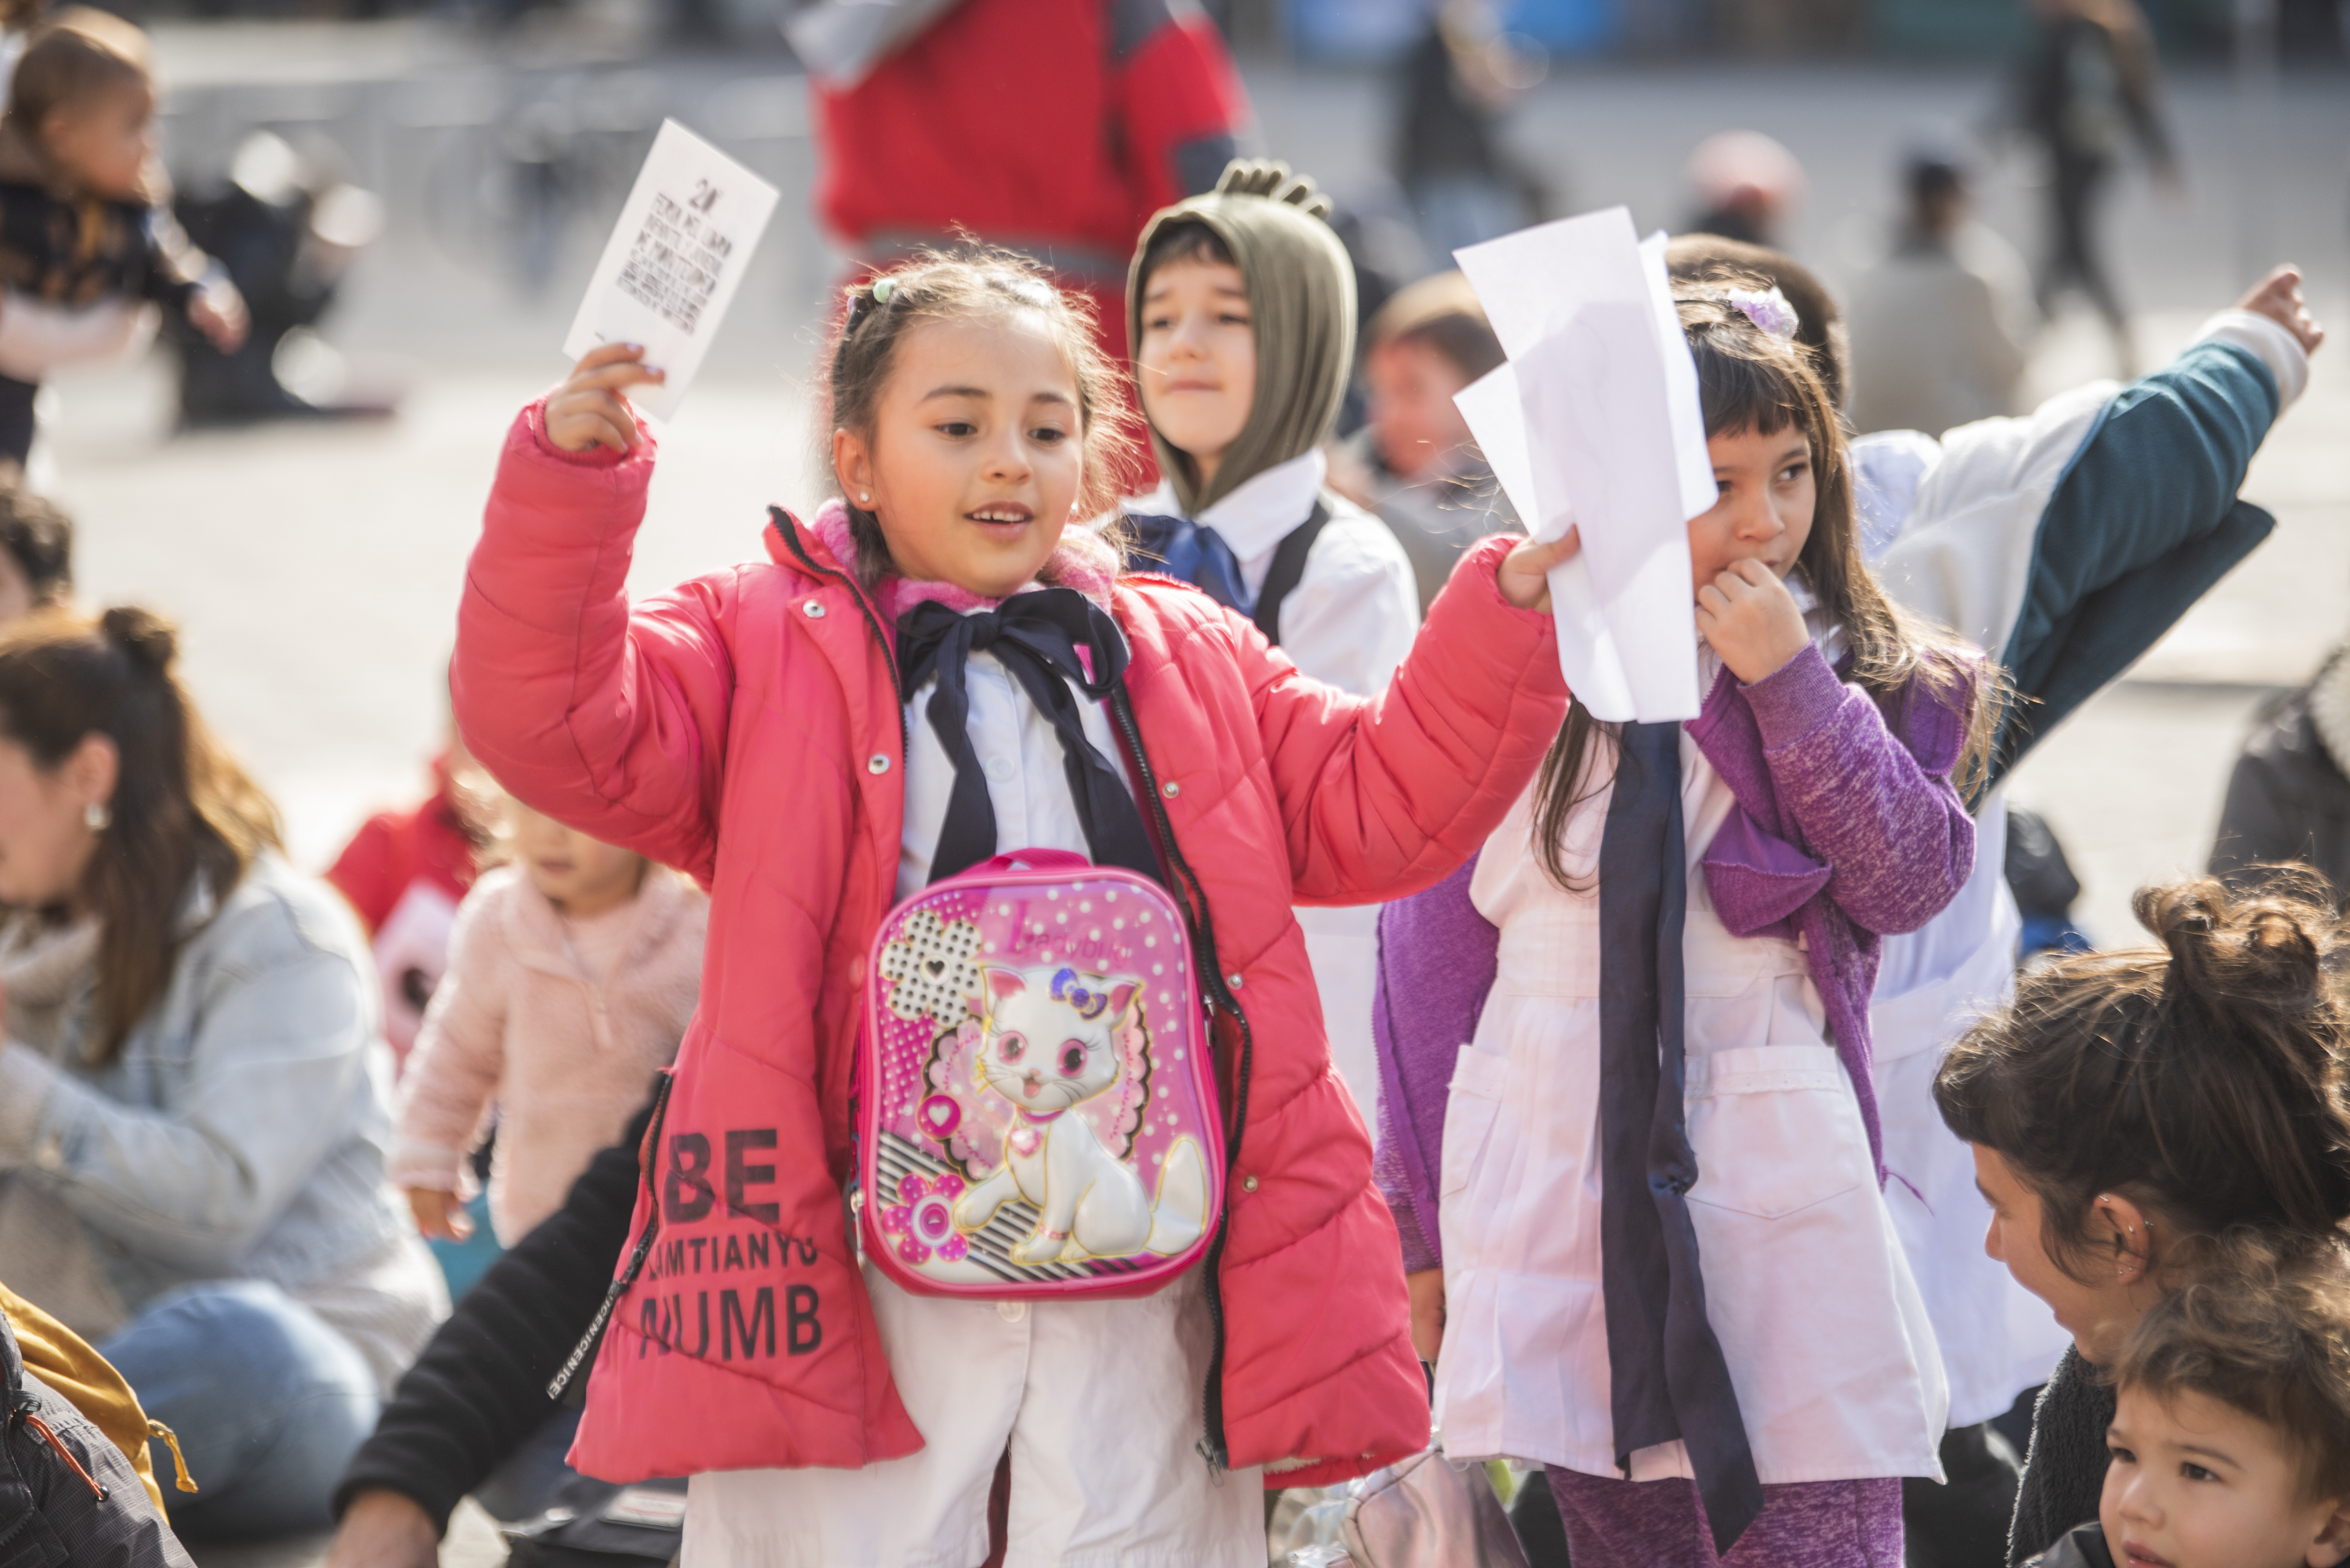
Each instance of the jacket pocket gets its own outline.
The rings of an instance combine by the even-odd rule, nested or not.
[[[1489,1139],[1501,1105],[1509,1068],[1507,1058],[1464,1045],[1460,1052],[1451,1081],[1441,1136],[1442,1147],[1439,1197],[1447,1199],[1466,1188]]]
[[[1829,1046],[1741,1047],[1690,1059],[1686,1124],[1700,1173],[1689,1200],[1765,1219],[1783,1218],[1854,1189],[1873,1176],[1865,1127],[1837,1058]]]

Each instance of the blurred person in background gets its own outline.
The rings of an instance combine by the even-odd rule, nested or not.
[[[2210,871],[2240,888],[2259,886],[2265,867],[2296,861],[2323,874],[2339,896],[2350,886],[2350,644],[2330,653],[2311,683],[2264,701],[2253,716],[2247,738],[2231,773],[2209,865]]]
[[[1700,202],[1700,210],[1687,226],[1688,231],[1764,246],[1776,246],[1784,215],[1803,198],[1806,183],[1801,164],[1784,145],[1758,131],[1742,130],[1721,132],[1707,138],[1691,151],[1687,175]]]
[[[2012,246],[1974,218],[1967,170],[1956,152],[1932,149],[1911,154],[1904,170],[1906,213],[1891,252],[1861,277],[1852,292],[1850,418],[1856,431],[1913,430],[1937,434],[1979,419],[2013,412],[2036,317],[2027,269]]]
[[[63,605],[72,593],[72,559],[75,533],[73,520],[61,508],[25,488],[19,481],[0,474],[0,625],[10,623],[37,608]]]
[[[2046,161],[2049,229],[2038,290],[2042,313],[2049,316],[2060,293],[2079,288],[2106,322],[2125,376],[2135,373],[2136,357],[2125,312],[2110,279],[2096,236],[2097,206],[2109,176],[2133,137],[2142,145],[2160,183],[2175,188],[2179,181],[2176,160],[2158,104],[2154,41],[2135,0],[2032,0],[2038,29],[2017,74],[2015,119],[2022,133],[2043,151]]]
[[[1399,109],[1393,159],[1394,173],[1412,203],[1427,250],[1440,262],[1449,262],[1455,250],[1514,231],[1537,219],[1544,202],[1542,182],[1503,147],[1499,122],[1511,102],[1540,76],[1540,67],[1521,59],[1503,35],[1490,0],[1444,0],[1431,17],[1428,30],[1399,63]]]
[[[1213,188],[1250,118],[1244,90],[1222,38],[1204,14],[1180,0],[791,0],[782,26],[810,73],[822,157],[816,208],[839,245],[861,265],[879,269],[963,234],[1032,257],[1093,302],[1099,342],[1118,363],[1128,359],[1124,296],[1128,260],[1147,218],[1162,206]]]
[[[1474,293],[1460,272],[1451,270],[1401,288],[1373,318],[1367,337],[1363,379],[1367,389],[1367,424],[1344,444],[1333,463],[1332,484],[1385,521],[1412,562],[1422,613],[1446,581],[1461,554],[1482,536],[1519,526],[1453,400],[1461,389],[1503,363],[1504,356]]]
[[[164,327],[179,353],[181,423],[192,428],[284,418],[381,416],[394,411],[394,399],[352,394],[336,352],[311,335],[296,341],[311,356],[311,373],[297,392],[281,379],[283,350],[295,334],[309,334],[333,305],[351,260],[381,234],[383,204],[373,193],[339,179],[325,158],[303,155],[272,131],[250,133],[238,147],[226,182],[207,193],[181,193],[173,211],[192,240],[219,263],[247,305],[251,327],[242,342],[229,348],[172,318]]]
[[[442,1242],[464,1242],[485,1209],[498,1248],[512,1248],[553,1214],[593,1156],[621,1133],[657,1073],[674,1059],[699,992],[709,898],[684,875],[557,824],[507,796],[504,808],[513,862],[486,873],[461,907],[449,945],[450,971],[436,993],[400,1089],[388,1168],[456,1290],[478,1283],[478,1276],[460,1280]],[[564,1460],[578,1421],[576,1409],[553,1416],[484,1502],[497,1518],[523,1518],[539,1511],[571,1473]],[[466,1199],[485,1151],[490,1153],[484,1203]],[[497,1117],[492,1151],[475,1147],[492,1112]],[[467,1261],[496,1255],[484,1247]]]
[[[225,275],[190,244],[156,194],[151,170],[157,96],[145,34],[110,13],[74,6],[36,33],[16,64],[5,118],[0,118],[0,283],[54,306],[80,309],[105,299],[153,301],[225,351],[244,341],[247,321],[244,301]],[[0,455],[23,465],[32,448],[37,384],[0,377]]]
[[[395,1074],[403,1067],[430,1002],[447,967],[447,950],[457,909],[475,881],[482,856],[491,843],[500,792],[469,753],[446,711],[442,749],[431,761],[432,793],[414,805],[377,813],[361,825],[325,875],[358,913],[370,940],[382,992],[384,1032],[393,1052]]]
[[[338,899],[282,860],[275,808],[212,738],[175,675],[175,633],[148,611],[116,607],[95,618],[46,610],[0,631],[0,901],[20,911],[0,949],[9,976],[0,1060],[0,1244],[14,1288],[99,1345],[152,1416],[172,1428],[204,1491],[175,1511],[174,1525],[187,1536],[262,1536],[322,1528],[335,1480],[374,1421],[382,1397],[448,1310],[441,1278],[383,1177],[389,1116],[370,968],[360,935]]]

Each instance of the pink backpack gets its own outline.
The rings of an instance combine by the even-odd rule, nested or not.
[[[1222,1134],[1191,947],[1180,907],[1157,882],[1065,852],[1023,849],[924,888],[885,918],[868,955],[855,1116],[858,1145],[851,1222],[860,1251],[903,1287],[920,1293],[990,1298],[1146,1295],[1170,1282],[1210,1247],[1224,1201]]]

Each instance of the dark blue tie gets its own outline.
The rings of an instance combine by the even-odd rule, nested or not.
[[[1614,1443],[1621,1468],[1638,1449],[1679,1438],[1685,1443],[1719,1552],[1725,1554],[1762,1507],[1762,1490],[1727,1364],[1708,1320],[1696,1237],[1685,1198],[1699,1174],[1685,1127],[1684,940],[1688,877],[1681,804],[1679,722],[1623,724],[1616,780],[1605,824],[1599,858],[1603,1290],[1611,1378]]]
[[[1219,602],[1246,617],[1254,615],[1255,596],[1247,593],[1238,560],[1231,546],[1211,527],[1185,518],[1138,514],[1128,516],[1142,554],[1163,561],[1165,575],[1192,583]]]
[[[1159,880],[1156,852],[1121,768],[1092,745],[1084,732],[1075,691],[1101,701],[1122,684],[1129,649],[1111,614],[1071,588],[1053,587],[1013,595],[995,609],[960,614],[935,601],[923,600],[899,617],[897,652],[906,701],[934,670],[938,680],[925,714],[956,771],[930,876],[935,883],[1017,846],[999,846],[987,780],[968,732],[967,661],[973,651],[990,650],[1056,731],[1073,802],[1094,864],[1121,867]]]

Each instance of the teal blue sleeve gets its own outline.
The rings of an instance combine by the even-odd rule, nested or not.
[[[2273,529],[2269,514],[2236,500],[2247,469],[2279,410],[2279,393],[2270,370],[2251,352],[2229,344],[2204,341],[2190,348],[2164,369],[2128,385],[2115,396],[2060,481],[2040,524],[2021,614],[2002,659],[2025,702],[2013,706],[2002,735],[1997,771],[2002,773],[2062,718],[2126,669]]]

